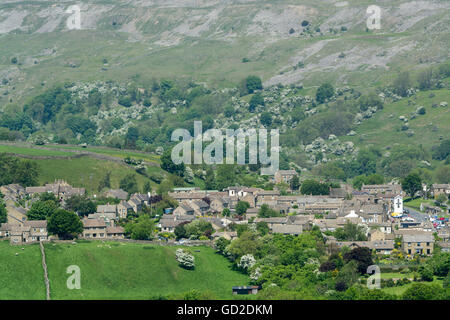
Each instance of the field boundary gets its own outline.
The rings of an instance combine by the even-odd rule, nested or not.
[[[42,266],[44,270],[44,278],[46,289],[46,298],[47,300],[51,300],[50,293],[50,285],[48,275],[48,269],[47,269],[45,253],[44,247],[42,242],[40,242],[40,249],[42,256]]]

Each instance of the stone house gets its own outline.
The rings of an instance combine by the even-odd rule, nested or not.
[[[13,224],[3,223],[0,227],[0,238],[9,238],[11,244],[21,244],[37,242],[44,241],[48,240],[47,224],[47,220],[32,220],[30,221],[26,221],[21,224]]]
[[[121,200],[119,204],[117,206],[117,213],[120,219],[123,219],[127,217],[127,215],[134,212],[133,208],[127,201],[123,200]]]
[[[105,193],[105,197],[108,197],[123,200],[127,200],[128,196],[128,193],[125,191],[121,189],[110,189],[112,190],[107,190]]]
[[[274,177],[274,182],[277,183],[285,183],[289,184],[293,177],[299,174],[294,170],[279,170],[275,172]]]
[[[432,184],[430,191],[431,195],[435,197],[440,194],[444,194],[449,197],[450,193],[450,184]]]
[[[402,249],[406,254],[411,255],[417,255],[415,254],[424,255],[430,255],[433,253],[434,245],[435,240],[432,234],[404,234],[402,241]]]
[[[30,195],[38,194],[47,192],[52,193],[59,199],[66,199],[76,195],[81,196],[85,194],[85,188],[75,188],[73,187],[63,180],[57,180],[51,184],[46,184],[45,186],[33,187],[26,187],[26,193]]]

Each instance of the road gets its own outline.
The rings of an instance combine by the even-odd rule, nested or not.
[[[422,222],[428,221],[428,215],[425,214],[408,207],[405,207],[409,212],[410,215],[415,221]]]

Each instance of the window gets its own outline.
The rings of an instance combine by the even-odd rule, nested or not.
[[[420,248],[421,244],[420,241],[419,243],[418,241],[417,246],[419,246]]]
[[[411,242],[408,242],[408,247],[411,247]]]

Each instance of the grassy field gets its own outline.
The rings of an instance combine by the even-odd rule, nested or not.
[[[45,287],[43,273],[43,269],[41,263],[41,254],[39,249],[39,245],[31,245],[23,246],[24,250],[19,246],[11,246],[8,241],[0,241],[0,300],[13,299],[45,299]]]
[[[73,186],[86,188],[87,192],[92,193],[96,193],[100,181],[106,174],[109,170],[111,173],[111,188],[118,188],[120,180],[127,174],[135,174],[138,182],[139,187],[141,190],[145,182],[150,180],[138,174],[133,169],[116,162],[99,160],[85,157],[86,158],[68,159],[38,159],[33,161],[37,162],[40,168],[39,185],[52,182],[56,179],[63,179]]]
[[[371,145],[378,147],[383,150],[387,147],[392,147],[398,144],[408,145],[406,144],[421,145],[427,150],[430,150],[432,146],[440,143],[440,137],[446,139],[450,139],[450,132],[448,129],[448,123],[450,123],[450,113],[446,107],[432,107],[433,102],[438,104],[443,101],[449,101],[450,95],[448,90],[443,89],[441,90],[432,90],[425,92],[419,92],[416,99],[409,99],[415,101],[415,104],[408,105],[408,99],[403,99],[397,102],[385,105],[383,110],[378,112],[371,118],[364,121],[362,125],[358,126],[355,131],[356,136],[345,136],[340,139],[343,141],[352,141],[356,145],[361,147]],[[409,120],[410,128],[416,133],[412,136],[408,137],[405,131],[400,131],[403,121],[398,120],[400,116],[406,116]],[[416,110],[420,106],[424,106],[427,114],[418,116],[414,119],[410,119],[410,114]]]
[[[232,298],[231,286],[248,284],[248,277],[231,269],[231,264],[223,257],[215,253],[213,249],[208,247],[190,248],[195,257],[196,265],[195,270],[186,270],[178,266],[175,257],[175,247],[154,246],[130,243],[122,243],[112,242],[108,243],[96,242],[88,243],[66,244],[49,244],[45,245],[50,280],[52,299],[149,299],[172,293],[183,293],[193,289],[208,290],[220,299]],[[81,272],[81,290],[68,290],[66,284],[67,279],[66,268],[71,265],[79,265]]]
[[[380,289],[387,293],[392,294],[401,295],[416,282],[412,282],[410,283],[405,285],[387,288],[388,287]],[[438,284],[442,286],[442,280],[435,277],[435,279],[431,282],[425,282],[423,283],[429,284],[433,283],[434,284]]]
[[[74,154],[75,153],[65,151],[37,149],[25,147],[10,145],[0,145],[0,153],[12,153],[25,155],[36,156],[73,156]]]

